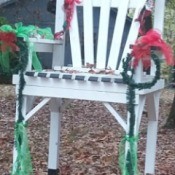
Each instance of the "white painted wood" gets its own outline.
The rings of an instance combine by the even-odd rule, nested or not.
[[[72,59],[73,68],[74,67],[80,67],[82,66],[81,55],[80,45],[79,30],[78,26],[77,11],[76,6],[74,9],[73,19],[72,17],[71,26],[69,30],[70,36],[71,51]]]
[[[146,152],[145,169],[145,173],[144,173],[145,175],[148,174],[154,174],[155,168],[155,161],[156,147],[157,135],[158,121],[150,121],[148,122],[147,137],[147,141]]]
[[[52,64],[52,69],[56,66],[63,66],[64,64],[64,56],[65,48],[64,50],[65,44],[61,45],[62,46],[58,45],[54,45],[53,47],[53,51]]]
[[[59,99],[55,99],[55,98],[51,100],[50,105],[51,118],[50,121],[50,127],[49,144],[49,148],[48,165],[48,169],[56,170],[58,169],[59,161],[59,154],[60,138],[61,120],[61,115],[60,110],[61,100]]]
[[[96,82],[84,81],[66,80],[62,79],[58,80],[54,80],[50,78],[48,78],[45,80],[42,78],[36,77],[38,78],[32,78],[26,77],[26,85],[30,85],[32,87],[33,85],[33,92],[35,87],[36,86],[41,87],[62,88],[66,90],[72,90],[70,89],[80,90],[96,92],[95,91],[101,92],[122,93],[126,93],[127,86],[121,83],[122,84],[114,83],[108,83]],[[18,83],[18,77],[16,77],[16,83]],[[14,81],[15,83],[15,80]]]
[[[26,102],[27,110],[26,112],[28,113],[33,107],[33,103],[34,104],[36,98],[33,96],[27,96],[27,104]]]
[[[51,45],[56,44],[62,44],[63,42],[63,40],[55,40],[40,38],[29,38],[29,41],[36,44],[53,44]]]
[[[65,15],[63,10],[64,0],[57,0],[56,3],[56,9],[55,24],[55,33],[58,32],[62,31],[63,29],[63,24],[65,19]]]
[[[148,117],[149,119],[148,124],[147,135],[146,152],[145,174],[147,173],[154,174],[155,168],[155,164],[156,148],[157,138],[158,122],[158,118],[159,112],[158,114],[159,108],[159,103],[160,91],[158,91],[153,94],[150,94],[147,99],[147,103],[148,107],[147,106],[148,113]]]
[[[57,48],[60,44],[55,43],[57,44],[45,43],[32,43],[34,44],[34,48],[33,51],[40,52],[46,52],[50,53],[48,52],[52,53],[54,50],[54,46],[57,46]]]
[[[130,0],[129,7],[130,8],[136,8],[138,4],[139,0]],[[109,0],[107,1],[111,1],[111,7],[119,7],[119,5],[121,1],[122,0]],[[93,0],[92,3],[93,1],[93,6],[96,7],[100,7],[101,5],[101,0]],[[81,4],[77,4],[78,6],[82,6],[84,2],[85,1],[81,1],[82,3]]]
[[[121,44],[124,28],[125,23],[126,19],[127,12],[128,10],[129,0],[122,0],[124,1],[120,1],[120,3],[117,14],[115,25],[112,41],[109,57],[108,64],[107,68],[108,67],[113,68],[111,69],[115,70],[117,66],[118,58],[121,46]]]
[[[158,29],[160,32],[161,33],[163,34],[164,20],[165,4],[165,0],[156,0],[155,3],[154,18],[154,24],[153,24],[155,29]]]
[[[99,28],[98,39],[97,50],[96,67],[99,68],[105,68],[106,66],[105,67],[106,62],[107,46],[108,32],[109,20],[110,8],[111,2],[109,1],[101,1],[100,15]]]
[[[135,132],[136,134],[139,133],[139,129],[140,125],[143,112],[145,104],[146,98],[146,96],[144,95],[141,96],[140,94],[139,98],[139,102],[137,103],[140,105],[136,105],[135,108],[136,121]]]
[[[125,46],[122,56],[122,59],[125,58],[126,58],[128,52],[129,53],[131,52],[130,47],[131,44],[134,44],[137,38],[138,34],[139,26],[140,26],[139,22],[136,22],[135,19],[137,19],[140,11],[143,7],[146,1],[147,0],[140,0],[139,2],[138,0],[137,9],[136,7],[132,22],[128,36]],[[121,61],[119,65],[119,70],[122,70],[122,61]]]
[[[154,17],[154,21],[153,25],[155,29],[157,29],[163,36],[164,21],[165,4],[165,0],[157,0],[155,3]],[[154,63],[152,61],[151,66],[151,71],[150,69],[151,75],[154,75],[156,70],[156,67]],[[163,56],[159,54],[158,56],[159,56],[161,60],[162,57]]]
[[[33,51],[38,52],[48,53],[46,52],[51,53],[53,52],[53,44],[41,43],[33,43],[34,47],[33,45]]]
[[[65,42],[64,40],[65,36],[62,37],[63,40],[55,40],[53,41],[53,45],[51,49],[50,47],[51,52],[53,52],[52,63],[52,68],[57,65],[62,66],[64,65],[64,52]],[[55,33],[58,32],[62,31],[63,29],[63,25],[65,18],[65,14],[63,10],[64,0],[57,0],[56,3],[56,8],[55,25]],[[61,46],[58,46],[58,44],[59,44],[62,43]],[[45,50],[47,50],[46,47]],[[45,42],[47,42],[46,40]],[[49,49],[49,46],[48,47]]]
[[[139,61],[137,67],[135,69],[135,73],[133,77],[133,78],[135,81],[135,82],[139,83],[143,82],[144,73],[143,70],[143,65],[142,61]]]
[[[140,96],[141,95],[145,94],[149,94],[149,93],[157,91],[163,89],[165,87],[165,83],[164,79],[162,79],[158,80],[158,82],[156,84],[156,85],[149,89],[144,89],[139,91]]]
[[[56,80],[49,78],[41,78],[37,77],[32,78],[25,76],[26,81],[26,85],[30,85],[32,89],[32,92],[30,93],[31,95],[34,90],[35,92],[35,86],[46,88],[45,90],[47,91],[47,87],[56,88],[62,88],[66,90],[75,90],[90,91],[94,92],[96,91],[110,93],[123,93],[125,94],[127,89],[127,85],[120,83],[112,83],[94,82],[84,81],[66,80],[60,79]],[[144,95],[158,90],[164,88],[164,80],[162,79],[160,79],[157,83],[156,85],[149,89],[140,90],[136,90],[136,94]],[[13,78],[13,84],[18,84],[19,80],[19,79],[18,75],[14,75]]]
[[[26,69],[27,70],[29,71],[32,70],[32,56],[34,47],[33,43],[29,42],[29,48],[30,48],[28,52],[28,63]]]
[[[112,93],[96,91],[86,91],[79,89],[70,89],[56,88],[52,88],[50,87],[44,88],[37,86],[35,87],[35,91],[31,91],[32,87],[33,86],[26,86],[24,90],[24,94],[39,96],[48,97],[52,97],[74,99],[85,100],[96,101],[107,102],[122,103],[126,104],[127,100],[126,99],[126,94],[124,93]],[[138,97],[136,97],[136,102],[138,102]]]
[[[45,98],[36,106],[28,113],[27,114],[25,117],[25,122],[28,120],[37,112],[43,107],[50,101],[50,98]]]
[[[124,120],[116,111],[109,103],[103,103],[104,105],[110,112],[118,122],[123,128],[126,132],[126,121],[124,121]]]
[[[90,0],[86,1],[84,1],[83,15],[84,17],[83,24],[84,24],[83,28],[84,26],[84,52],[85,66],[86,64],[87,63],[94,64],[94,49],[93,32],[93,14],[92,1]]]

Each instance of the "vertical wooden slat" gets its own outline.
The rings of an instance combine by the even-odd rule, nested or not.
[[[63,30],[63,26],[65,15],[63,9],[64,0],[57,0],[56,3],[56,8],[55,25],[55,33],[59,32]],[[53,48],[52,66],[53,69],[56,66],[63,66],[64,64],[64,55],[65,51],[64,46],[65,46],[65,42],[63,42],[63,45],[54,45]]]
[[[138,36],[139,25],[140,26],[139,22],[136,22],[135,19],[137,19],[140,11],[143,7],[146,1],[147,0],[139,0],[138,3],[137,8],[136,6],[135,12],[134,14],[132,23],[130,29],[127,40],[125,46],[122,56],[122,58],[119,65],[119,70],[122,70],[122,59],[125,58],[126,58],[128,52],[129,53],[131,52],[130,45],[135,43],[136,40]]]
[[[85,0],[83,5],[84,5],[83,13],[84,19],[84,49],[85,61],[85,65],[86,63],[90,63],[93,64],[94,62],[94,51],[93,34],[93,15],[92,0]]]
[[[111,2],[111,7],[119,7],[119,5],[121,1],[122,0],[110,0]],[[130,0],[129,7],[131,8],[135,8],[137,5],[139,0]],[[100,7],[101,5],[101,0],[93,0],[92,2],[94,7]],[[80,4],[77,5],[79,6],[83,5],[85,1],[83,0],[83,2],[82,0]]]
[[[121,44],[124,28],[125,23],[126,19],[127,12],[129,3],[129,0],[122,0],[124,1],[120,1],[120,3],[117,14],[114,30],[112,41],[111,48],[109,56],[108,65],[107,67],[109,67],[113,69],[116,69],[116,67],[120,50],[121,46]]]
[[[157,29],[162,33],[163,33],[164,19],[165,5],[165,0],[156,0],[155,4],[154,17],[154,28]]]
[[[55,24],[55,33],[58,32],[59,32],[64,29],[61,27],[63,26],[64,20],[64,15],[65,17],[63,9],[64,0],[57,0],[56,3],[56,9]]]
[[[103,0],[104,1],[101,1],[100,18],[99,29],[98,38],[97,55],[97,60],[96,67],[99,68],[105,68],[106,59],[107,47],[108,28],[109,22],[110,7],[111,1],[107,0]]]
[[[81,67],[82,65],[81,57],[80,44],[79,32],[78,23],[77,13],[77,9],[75,6],[73,17],[71,22],[70,31],[69,29],[70,35],[70,39],[71,49],[72,61],[73,67]]]
[[[159,32],[160,31],[163,36],[164,17],[165,7],[165,0],[156,0],[155,4],[154,17],[154,23],[153,25],[156,30],[157,28]],[[153,75],[155,74],[156,68],[155,64],[153,62],[152,60],[150,74]]]

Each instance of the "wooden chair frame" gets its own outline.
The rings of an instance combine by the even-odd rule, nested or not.
[[[24,98],[23,109],[23,114],[25,118],[26,123],[34,114],[48,103],[50,104],[50,132],[49,145],[48,174],[56,174],[58,169],[59,161],[60,130],[61,126],[60,122],[61,114],[62,98],[71,99],[89,100],[94,101],[101,101],[104,105],[128,134],[129,113],[126,122],[109,103],[127,103],[126,95],[127,85],[122,83],[122,78],[120,74],[122,67],[122,60],[117,71],[117,60],[120,50],[125,21],[128,8],[135,8],[133,19],[137,18],[140,10],[144,6],[145,0],[88,0],[84,0],[78,6],[84,6],[84,59],[85,59],[84,63],[90,63],[94,64],[93,35],[93,17],[92,6],[101,8],[100,15],[97,52],[96,63],[96,70],[100,70],[107,67],[112,69],[116,73],[113,75],[95,74],[88,73],[89,68],[83,68],[80,47],[76,9],[75,8],[74,15],[69,32],[70,34],[70,38],[72,57],[72,68],[67,68],[70,70],[72,69],[80,72],[71,74],[66,72],[44,71],[38,73],[32,69],[31,56],[33,51],[29,51],[29,61],[25,76],[26,85],[23,91]],[[145,104],[147,102],[148,116],[149,121],[148,124],[146,150],[145,173],[154,174],[157,136],[158,118],[160,90],[164,88],[164,80],[159,80],[151,89],[137,90],[135,101],[136,123],[134,132],[136,136],[139,132],[139,128]],[[30,39],[30,42],[33,43],[37,52],[49,52],[53,53],[52,67],[63,70],[67,69],[64,65],[65,43],[65,35],[62,40]],[[107,64],[106,62],[107,42],[110,7],[117,8],[118,10],[116,24],[117,28],[114,29],[113,38]],[[154,15],[154,27],[162,32],[163,28],[164,10],[165,4],[164,0],[156,0]],[[126,58],[126,54],[130,52],[130,44],[134,44],[138,36],[139,23],[133,20],[125,47],[124,49],[122,58]],[[63,0],[57,0],[55,27],[55,32],[61,31],[65,19],[65,15],[62,9],[63,7]],[[144,75],[142,64],[140,62],[135,73],[135,79],[137,82],[141,82],[146,78],[152,77],[154,74],[155,68],[152,64],[151,75]],[[43,97],[43,99],[36,107],[32,107],[34,99],[33,97],[39,97]],[[13,82],[18,90],[19,86],[19,75],[13,75]],[[16,151],[14,148],[14,162],[16,159]],[[18,115],[16,111],[16,121]]]

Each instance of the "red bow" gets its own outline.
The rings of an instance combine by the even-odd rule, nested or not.
[[[10,51],[15,51],[19,50],[18,46],[14,43],[17,41],[16,35],[14,33],[8,32],[0,32],[0,40],[1,44],[0,49],[2,52],[8,51],[6,50],[10,49]]]
[[[143,36],[138,39],[132,49],[132,54],[134,58],[134,65],[135,67],[138,63],[140,59],[141,60],[143,61],[144,68],[146,68],[150,67],[150,61],[151,47],[155,47],[159,49],[163,54],[165,57],[167,64],[172,65],[174,65],[173,52],[171,48],[165,41],[161,39],[161,37],[160,33],[154,30],[151,30],[147,32],[146,35]]]

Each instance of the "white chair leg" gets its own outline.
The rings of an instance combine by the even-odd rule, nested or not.
[[[26,113],[31,109],[34,101],[34,97],[32,96],[24,96],[23,99],[22,113],[25,118]],[[17,157],[17,151],[15,146],[15,142],[14,141],[13,154],[13,167],[12,171],[13,173],[16,169],[15,164]],[[16,110],[15,119],[15,123],[18,119],[18,101],[16,101]],[[18,87],[17,88],[18,90]]]
[[[147,98],[148,114],[149,122],[148,120],[147,136],[146,153],[145,171],[145,174],[154,174],[155,172],[155,166],[156,148],[157,138],[158,120],[159,104],[160,92],[155,92],[157,93],[150,94]]]
[[[60,110],[61,100],[59,99],[52,99],[50,102],[50,110],[51,114],[50,125],[50,131],[49,144],[49,148],[48,165],[48,175],[58,175],[59,171],[59,167],[58,169],[59,163],[59,154],[60,136],[60,123],[61,115]]]
[[[137,137],[139,133],[139,128],[141,120],[142,114],[143,112],[146,99],[146,97],[144,96],[139,96],[139,100],[137,105],[136,103],[134,107],[135,115],[135,120],[134,133],[134,137]],[[126,134],[129,134],[130,113],[128,113],[127,122],[127,129]],[[127,151],[130,147],[130,145],[128,141],[126,141],[125,147],[125,151],[127,154]],[[139,142],[135,141],[134,145],[136,152],[137,155],[137,151],[138,143]],[[137,175],[137,173],[136,171],[134,175]],[[126,154],[125,156],[127,156]]]

